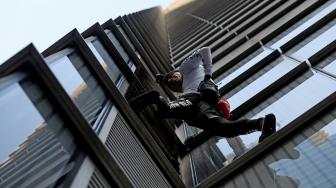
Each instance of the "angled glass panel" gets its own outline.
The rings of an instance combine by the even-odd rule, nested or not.
[[[324,47],[336,40],[336,19],[334,19],[334,20],[330,22],[317,31],[313,34],[300,43],[287,53],[289,54],[293,57],[302,61],[308,59],[319,51]]]
[[[336,137],[336,112],[335,108],[329,111],[325,114],[316,118],[305,126],[306,128],[289,138],[264,156],[240,172],[237,176],[232,178],[229,182],[222,185],[224,187],[236,180],[246,180],[249,182],[247,187],[286,187],[291,188],[302,187],[334,187],[336,184],[336,176],[334,172],[336,169],[336,153],[335,149]]]
[[[327,66],[322,69],[329,73],[334,74],[332,75],[336,76],[336,60],[335,60]]]
[[[255,118],[262,117],[269,113],[274,113],[277,118],[277,130],[288,124],[320,102],[327,97],[336,92],[336,82],[333,78],[328,77],[323,74],[310,71],[308,71],[300,78],[296,78],[294,85],[289,85],[281,91],[282,95],[280,97],[276,93],[273,99],[258,106],[251,110],[244,118]],[[260,135],[260,131],[246,135],[228,139],[229,138],[214,137],[202,145],[191,152],[192,171],[196,184],[201,182],[205,178],[209,176],[215,172],[231,163],[235,158],[244,154],[248,150],[255,146]],[[268,170],[264,167],[262,168],[252,168],[247,171],[245,179],[233,179],[235,183],[242,181],[249,182],[247,185],[251,183],[255,186],[268,187],[270,179],[265,182],[257,176],[264,175],[264,170]],[[290,185],[297,185],[296,182],[289,179],[285,179],[290,182]],[[330,117],[322,119],[330,121]],[[320,136],[316,136],[316,140],[320,138]],[[334,124],[332,128],[336,130]],[[268,175],[266,178],[273,177]],[[251,178],[256,178],[255,180],[251,180]],[[336,115],[332,118],[335,119]],[[326,68],[331,68],[327,66]],[[321,138],[323,140],[327,139]]]
[[[75,51],[71,51],[64,55],[59,55],[59,57],[52,59],[51,57],[46,59],[52,71],[58,80],[80,110],[95,131],[99,131],[101,127],[101,122],[107,117],[104,115],[106,111],[110,111],[112,105],[110,100],[106,96],[103,90],[95,78],[92,74],[90,69],[85,65],[85,61]]]
[[[123,58],[125,62],[126,62],[133,72],[135,71],[135,66],[132,60],[129,56],[127,52],[126,52],[124,48],[114,34],[109,30],[105,30],[105,32],[111,41],[118,51],[119,53]]]
[[[118,27],[119,31],[123,34],[124,38],[128,41],[128,43],[135,53],[140,60],[142,60],[142,58],[140,54],[137,50],[132,42],[124,30],[121,26],[117,24],[116,26]]]
[[[266,44],[268,46],[275,49],[279,48],[298,35],[311,26],[330,13],[336,9],[336,2],[334,1],[327,1],[327,2],[299,21],[276,37]]]
[[[272,53],[274,51],[264,48],[260,48],[260,49],[256,51],[233,67],[225,72],[225,73],[219,76],[217,84],[219,88],[223,87],[224,86],[228,83],[230,82],[246,71],[251,68],[255,65],[257,64],[263,59]]]
[[[258,113],[253,114],[253,109],[247,116],[252,116],[252,118],[261,117],[269,113],[274,113],[277,118],[277,130],[285,126],[310,109],[314,106],[318,104],[327,97],[336,92],[336,81],[333,79],[321,73],[313,71],[313,76],[311,76],[301,84],[294,88],[285,95],[279,98],[278,100],[267,106],[259,106],[255,108],[263,108],[263,110],[255,109]],[[252,134],[241,136],[241,137],[246,145],[252,145],[257,144],[257,140],[260,134],[261,133],[252,133]],[[326,69],[330,68],[335,65],[327,65]]]
[[[315,67],[323,70],[330,74],[334,75],[335,78],[336,76],[336,66],[335,68],[336,62],[336,52],[334,52],[330,54],[326,57],[320,61],[313,65],[313,67]],[[328,67],[328,68],[325,67],[331,64],[333,64],[333,65]]]
[[[299,63],[288,58],[284,56],[282,56],[275,60],[276,64],[272,64],[268,65],[271,69],[266,72],[262,70],[259,75],[258,73],[253,76],[258,79],[253,80],[252,81],[253,77],[249,78],[251,79],[244,82],[249,85],[244,87],[240,86],[237,87],[238,92],[231,96],[228,100],[232,109],[236,108],[261,91],[279,79],[293,69],[299,65]]]
[[[63,52],[66,54],[54,54],[62,56],[50,63],[50,67],[60,82],[67,91],[83,114],[90,121],[100,140],[105,144],[107,149],[116,161],[125,174],[135,186],[133,187],[165,187],[169,185],[169,183],[157,165],[150,156],[147,149],[143,145],[131,128],[127,120],[116,106],[111,103],[110,99],[106,98],[104,92],[97,82],[81,57],[74,51]],[[69,73],[69,77],[65,76]]]
[[[121,26],[122,25],[116,24],[117,27],[124,37],[126,39],[133,50],[136,50],[135,46],[133,44],[128,36],[124,30]]]
[[[29,79],[26,75],[20,74],[14,74],[0,80],[0,104],[3,108],[0,108],[0,146],[0,187],[61,187],[64,181],[64,177],[74,170],[76,159],[74,156],[77,147],[74,141],[74,137],[66,127],[67,124],[59,114],[36,82]]]
[[[97,38],[96,38],[89,42],[88,41],[88,45],[99,61],[106,72],[122,94],[125,95],[126,92],[128,88],[129,84],[124,76],[114,61],[101,43]]]

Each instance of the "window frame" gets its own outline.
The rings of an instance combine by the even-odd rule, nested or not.
[[[140,142],[151,156],[158,168],[161,169],[163,174],[171,184],[176,186],[183,187],[184,186],[176,171],[171,164],[147,129],[144,129],[145,126],[139,118],[131,108],[128,103],[124,97],[119,91],[117,87],[110,78],[102,67],[97,59],[77,29],[74,29],[43,52],[42,53],[43,56],[48,56],[69,47],[75,48],[80,54],[79,54],[86,62],[89,69],[91,69],[93,75],[106,93],[106,95],[116,107],[121,115],[125,120],[137,137]]]
[[[17,72],[26,72],[33,76],[44,91],[45,92],[52,103],[58,111],[60,116],[70,123],[67,123],[67,127],[77,140],[78,147],[86,153],[93,160],[94,160],[97,167],[101,171],[105,178],[110,179],[111,186],[131,186],[131,184],[115,161],[105,148],[105,147],[98,137],[93,131],[88,123],[79,110],[74,104],[47,65],[43,58],[32,44],[30,44],[10,59],[0,66],[0,77],[5,77],[16,73]],[[70,177],[66,179],[66,184],[70,185],[72,181]],[[71,172],[71,176],[75,175],[75,172]],[[78,166],[74,168],[78,170]]]

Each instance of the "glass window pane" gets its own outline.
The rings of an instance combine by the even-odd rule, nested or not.
[[[334,187],[336,184],[336,177],[335,173],[336,167],[336,154],[335,147],[336,139],[335,135],[336,131],[336,110],[335,108],[306,125],[304,130],[289,138],[277,148],[275,148],[264,157],[248,167],[233,179],[245,178],[250,179],[254,177],[258,177],[257,179],[261,180],[266,187],[270,187],[273,185],[277,185],[277,187]],[[250,187],[258,187],[258,182],[250,182]],[[247,173],[252,171],[255,173]]]
[[[334,61],[327,66],[322,69],[325,70],[325,71],[334,75],[336,75],[336,60]]]
[[[313,64],[313,66],[318,68],[322,69],[328,65],[334,63],[335,63],[336,57],[336,52],[333,52],[323,59],[320,61],[316,63],[318,64]],[[332,71],[329,73],[336,74],[335,71]]]
[[[112,42],[113,44],[117,49],[119,53],[123,58],[124,60],[131,69],[133,73],[135,70],[135,66],[132,60],[132,58],[130,58],[128,54],[125,50],[124,48],[119,41],[110,30],[105,30],[106,33],[109,38]],[[134,47],[133,51],[135,49]]]
[[[275,102],[271,104],[261,111],[253,116],[252,118],[261,117],[269,113],[274,113],[277,118],[277,130],[288,124],[294,120],[308,110],[319,103],[324,99],[332,94],[336,92],[336,82],[332,79],[321,74],[317,72],[314,75],[292,90]],[[256,144],[260,133],[252,133],[252,134],[241,136],[241,137],[246,145],[252,145]]]
[[[131,69],[133,73],[136,70],[132,67],[136,67],[135,66],[132,60],[129,56],[127,52],[126,52],[124,48],[119,41],[115,36],[110,30],[105,30],[105,31],[107,35],[114,45],[118,51],[121,56],[122,56],[124,60]]]
[[[99,123],[101,121],[96,121],[105,110],[110,107],[110,100],[107,99],[103,90],[88,68],[85,66],[83,61],[80,56],[74,52],[66,56],[62,57],[51,63],[50,67],[56,77],[69,95],[81,111],[89,123],[92,124],[94,129],[97,130],[100,125],[95,122]]]
[[[42,90],[35,84],[29,80],[25,79],[7,84],[0,79],[0,105],[7,108],[0,108],[0,120],[1,124],[0,141],[1,145],[0,150],[0,187],[53,187],[60,186],[63,180],[59,180],[75,168],[75,160],[74,155],[76,148],[73,137],[69,130],[65,127],[65,123],[55,110],[51,103],[45,98]],[[61,181],[56,185],[57,180]]]
[[[336,9],[336,2],[330,1],[329,1],[308,15],[282,33],[278,36],[276,37],[268,43],[266,45],[270,46],[275,49],[279,48],[295,37],[324,17],[331,12]]]
[[[142,57],[135,47],[134,45],[124,30],[120,25],[117,25],[117,26],[119,30],[123,35],[128,42],[128,43],[135,53],[140,60],[143,61],[142,58]]]
[[[127,41],[128,41],[128,43],[135,52],[136,50],[136,48],[135,47],[128,36],[124,30],[121,26],[117,24],[116,26],[117,26],[119,30]]]
[[[333,20],[326,25],[314,33],[314,34],[307,38],[302,42],[297,45],[294,49],[289,51],[288,54],[292,54],[290,55],[300,60],[305,60],[309,58],[315,54],[324,47],[333,42],[336,38],[336,28],[335,23],[336,25],[336,19]]]
[[[231,97],[227,99],[230,103],[231,109],[235,109],[236,108],[258,93],[268,86],[270,85],[279,79],[291,70],[298,66],[298,62],[296,62],[284,56],[283,56],[279,58],[274,62],[278,62],[277,64],[268,71],[260,75],[258,74],[255,75],[256,79],[249,83],[249,81],[246,81],[248,85],[247,86],[242,88],[238,86],[238,92]]]
[[[264,48],[260,48],[260,49],[256,51],[252,54],[246,58],[230,69],[228,70],[223,74],[219,76],[217,84],[219,88],[223,87],[224,86],[228,83],[236,78],[252,67],[257,64],[263,59],[272,53],[274,51]]]
[[[105,30],[106,33],[109,38],[120,54],[123,58],[125,62],[128,62],[130,58],[125,50],[122,46],[118,39],[115,36],[110,30]]]
[[[98,39],[96,39],[89,43],[91,46],[92,44],[92,50],[96,52],[95,54],[96,56],[100,56],[103,62],[102,63],[104,69],[112,80],[116,85],[119,89],[120,93],[121,92],[124,96],[129,85],[126,79],[114,61],[110,56],[106,50]]]

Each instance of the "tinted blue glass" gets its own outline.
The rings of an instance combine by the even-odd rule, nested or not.
[[[128,43],[133,50],[134,52],[141,61],[143,61],[142,58],[142,57],[135,47],[134,45],[124,30],[120,25],[117,25],[118,28],[128,42]]]
[[[229,182],[222,186],[226,187],[226,186],[239,181],[244,181],[248,182],[248,185],[243,187],[286,187],[290,188],[298,187],[302,188],[319,187],[335,187],[336,183],[336,174],[334,173],[336,169],[336,153],[335,149],[336,139],[336,113],[335,108],[332,110],[327,112],[327,114],[318,117],[313,121],[307,123],[303,131],[302,130],[295,135],[287,138],[287,140],[269,152],[263,157],[259,159],[252,165],[241,171],[236,177],[232,178]]]
[[[273,44],[270,46],[275,49],[280,47],[282,46],[309,27],[334,10],[335,10],[336,6],[336,2],[333,3],[331,2],[333,1],[329,1],[331,3],[327,3],[325,4],[327,5],[320,7],[323,9],[319,9],[309,15],[307,21],[306,18],[302,20],[304,21],[302,23],[301,21],[297,24],[296,24],[292,27],[296,28],[294,29],[288,33],[285,34],[281,39],[277,39],[277,41]],[[329,4],[332,3],[332,4],[331,5]]]
[[[109,30],[105,30],[106,33],[109,38],[113,44],[117,49],[119,53],[120,53],[126,63],[129,59],[129,57],[124,48],[123,48],[121,44],[115,35]]]
[[[126,33],[123,28],[119,25],[117,25],[117,26],[119,30],[122,34],[124,37],[128,42],[132,49],[135,51],[137,49],[135,47]]]
[[[120,70],[108,53],[99,40],[96,39],[90,43],[90,47],[92,43],[92,47],[91,47],[96,56],[96,57],[100,57],[101,64],[102,64],[104,69],[110,77],[115,84],[116,84],[120,91],[123,95],[125,94],[127,89],[129,85],[125,77]],[[120,86],[124,86],[123,88]]]
[[[224,79],[221,79],[217,84],[220,89],[222,87],[233,80],[238,76],[242,74],[249,69],[257,64],[263,59],[272,53],[274,51],[264,48],[263,47],[261,51],[258,51],[258,53],[253,55],[252,59],[248,57],[249,60],[246,63],[244,60],[240,62],[240,63],[229,70],[231,74],[227,74]],[[233,70],[231,72],[231,69],[235,69]]]
[[[0,104],[3,108],[0,108],[0,119],[1,125],[0,140],[2,144],[0,150],[0,161],[4,162],[12,152],[18,149],[20,144],[27,139],[27,137],[35,131],[35,129],[43,125],[41,124],[45,121],[36,109],[24,91],[18,83],[13,84],[0,89]]]
[[[261,75],[255,80],[244,88],[239,89],[239,92],[233,95],[232,97],[228,98],[228,100],[232,109],[232,110],[236,108],[258,93],[271,84],[280,78],[293,69],[298,66],[298,63],[288,58],[283,56],[283,58],[281,62],[267,72]]]
[[[118,51],[121,56],[122,56],[124,60],[132,70],[134,73],[134,71],[132,67],[134,67],[134,64],[132,60],[129,56],[127,52],[126,52],[124,48],[119,41],[115,35],[109,30],[105,30],[105,31],[107,35]]]
[[[333,42],[336,38],[336,28],[335,23],[336,25],[336,19],[328,24],[333,25],[333,27],[329,28],[321,34],[318,34],[315,39],[311,41],[307,44],[302,47],[295,52],[290,55],[300,60],[305,60],[309,58],[313,55],[317,53],[319,51],[324,47],[328,45]]]
[[[325,69],[325,71],[334,75],[336,75],[336,60],[330,63],[330,64],[323,68],[324,71]]]
[[[269,113],[274,113],[277,118],[277,128],[278,130],[285,126],[329,96],[336,92],[336,82],[335,80],[320,73],[314,72],[313,76],[309,76],[306,80],[294,88],[285,95],[256,114],[252,118],[262,117]],[[234,158],[243,154],[248,150],[256,145],[261,132],[256,132],[250,134],[230,139],[224,138],[212,138],[216,140],[210,140],[202,146],[195,149],[195,152],[192,152],[192,161],[193,165],[201,165],[203,170],[200,174],[205,174],[209,176],[217,170],[231,163]],[[236,183],[240,181],[246,181],[254,185],[256,185],[251,187],[258,187],[257,185],[264,187],[269,187],[269,182],[272,181],[272,174],[266,175],[261,171],[268,171],[267,167],[263,166],[257,167],[257,169],[252,168],[245,172],[244,172],[248,178],[244,180],[240,179],[234,180]],[[294,180],[290,179],[281,179],[281,181],[285,181],[291,185],[296,185]],[[261,174],[267,176],[268,179],[264,182],[258,179]],[[200,173],[197,169],[194,169],[195,176]],[[333,126],[333,131],[328,129],[328,132],[335,132],[335,126]],[[222,160],[220,164],[213,161]],[[205,175],[201,175],[199,180],[205,177]],[[255,178],[255,181],[252,181],[251,178]],[[260,171],[260,175],[256,173]],[[207,149],[212,148],[211,151]]]
[[[89,69],[85,66],[83,61],[76,53],[72,53],[67,56],[62,57],[56,60],[49,65],[51,69],[57,78],[78,107],[81,111],[90,124],[94,125],[101,112],[106,108],[108,103],[110,103],[108,99],[107,99],[103,90],[99,85],[97,81],[91,73]],[[93,128],[96,129],[95,125]]]
[[[277,101],[270,105],[259,113],[254,116],[253,118],[261,117],[269,113],[274,113],[277,118],[277,129],[279,129],[293,121],[295,119],[330,95],[336,92],[336,82],[332,79],[325,76],[319,73],[314,73],[316,74],[304,82],[284,96]],[[246,145],[253,145],[257,144],[257,140],[260,134],[261,133],[252,133],[252,134],[241,136],[243,140]]]
[[[57,113],[54,108],[44,96],[42,90],[35,84],[26,78],[17,80],[0,80],[0,105],[7,108],[0,108],[0,120],[1,124],[0,141],[0,187],[55,187],[55,183],[63,176],[67,174],[73,169],[74,163],[72,156],[76,148],[73,137],[69,131],[64,126],[65,123]],[[61,179],[58,183],[62,183]]]
[[[57,78],[59,80],[66,91],[66,92],[75,97],[75,93],[79,93],[84,89],[88,87],[82,78],[78,73],[67,56],[61,58],[55,62],[51,65],[52,70]]]

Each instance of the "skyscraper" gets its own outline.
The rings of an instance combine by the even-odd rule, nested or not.
[[[0,100],[1,144],[0,187],[222,187],[332,187],[336,184],[334,176],[336,168],[334,141],[336,126],[335,114],[336,94],[336,36],[335,31],[336,1],[332,0],[250,0],[246,1],[198,0],[189,2],[178,8],[167,10],[155,7],[109,20],[102,24],[97,23],[82,33],[74,29],[41,53],[31,44],[0,66]],[[258,145],[257,140],[260,132],[233,138],[222,138],[189,126],[185,122],[159,119],[154,112],[155,106],[146,107],[143,113],[137,114],[131,109],[127,101],[137,95],[154,89],[172,100],[177,96],[166,87],[155,83],[155,74],[168,72],[179,67],[183,60],[203,45],[210,47],[212,52],[214,79],[220,89],[221,95],[231,103],[232,119],[261,117],[271,112],[277,116],[277,132]],[[186,152],[183,143],[186,138],[197,133],[203,138],[191,151]]]

